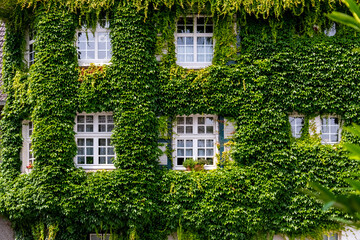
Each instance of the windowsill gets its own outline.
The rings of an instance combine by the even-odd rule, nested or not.
[[[187,169],[185,167],[181,166],[175,166],[174,165],[173,170],[186,171]],[[205,165],[204,168],[204,170],[213,170],[217,168],[216,166],[210,165]]]
[[[200,69],[205,68],[213,64],[211,62],[203,63],[178,63],[177,61],[177,65],[178,65],[184,68],[191,69]]]
[[[95,62],[92,60],[87,61],[83,60],[78,60],[79,67],[88,67],[92,65],[98,66],[107,65],[111,65],[111,64],[110,60],[101,61],[97,61]]]
[[[107,166],[101,165],[74,165],[78,168],[81,168],[85,170],[114,170],[116,169],[114,165],[105,165]]]

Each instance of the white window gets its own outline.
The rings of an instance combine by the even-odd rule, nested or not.
[[[325,117],[321,117],[321,138],[323,143],[327,143],[332,144],[338,143],[340,140],[340,131],[339,118],[337,117],[331,116],[327,116]]]
[[[93,233],[95,234],[90,234],[90,240],[109,240],[110,238],[110,234],[97,234]]]
[[[211,17],[197,16],[199,17],[193,17],[179,18],[177,23],[176,36],[176,50],[177,64],[184,67],[189,68],[200,68],[208,66],[211,64],[213,56],[214,41],[213,40],[213,22]]]
[[[28,65],[29,67],[35,63],[35,51],[34,47],[35,39],[35,31],[31,30],[30,29],[28,36]]]
[[[304,117],[302,116],[289,116],[289,120],[291,127],[292,136],[295,138],[300,138],[301,136],[301,132],[304,125]]]
[[[186,159],[190,158],[196,160],[204,159],[207,160],[207,164],[205,165],[205,169],[212,169],[216,168],[216,158],[218,138],[217,127],[217,118],[213,115],[191,115],[187,116],[177,116],[174,131],[173,147],[174,151],[174,169],[179,170],[185,170],[182,164]]]
[[[87,114],[78,114],[76,117],[75,131],[76,133],[75,137],[78,149],[77,154],[75,158],[75,162],[76,166],[81,167],[85,169],[114,169],[113,160],[115,156],[114,148],[111,144],[111,136],[114,125],[113,117],[111,113],[101,113]]]
[[[33,167],[33,166],[35,159],[32,152],[31,142],[31,138],[33,131],[33,123],[30,121],[23,121],[22,132],[23,140],[22,155],[21,153],[22,159],[22,172],[29,172]]]
[[[98,26],[95,33],[86,30],[78,31],[77,34],[77,39],[78,59],[80,65],[89,65],[90,63],[103,64],[109,63],[112,54],[110,36],[109,24],[106,20],[105,27]]]
[[[323,240],[339,240],[339,234],[337,233],[329,233],[331,234],[323,235]]]

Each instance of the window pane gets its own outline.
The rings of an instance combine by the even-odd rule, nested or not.
[[[114,152],[114,148],[113,147],[109,147],[107,150],[108,150],[107,154],[110,155],[114,155],[115,153]]]
[[[193,133],[193,127],[191,126],[186,126],[186,133]]]
[[[95,59],[95,52],[93,51],[89,51],[88,50],[86,59]]]
[[[206,147],[213,147],[214,145],[214,140],[206,140]]]
[[[77,132],[84,132],[85,128],[84,125],[78,125],[77,128]]]
[[[109,124],[108,127],[107,132],[111,132],[114,128],[114,125],[113,124]]]
[[[86,125],[86,132],[93,132],[93,125]]]
[[[105,42],[99,42],[98,45],[98,49],[101,50],[107,50],[107,43]]]
[[[200,62],[205,62],[205,55],[202,54],[198,54],[197,57],[197,61]]]
[[[212,37],[205,37],[205,45],[213,45]]]
[[[76,154],[81,155],[85,155],[85,151],[83,147],[78,147],[78,153]]]
[[[83,156],[78,156],[77,159],[77,164],[85,164],[85,157]]]
[[[179,53],[177,56],[177,61],[180,62],[185,62],[185,55],[181,55]]]
[[[193,140],[186,140],[186,147],[193,147]]]
[[[77,123],[84,123],[85,120],[84,116],[77,116]]]
[[[83,139],[78,139],[77,141],[77,145],[80,146],[85,146],[85,140]]]
[[[321,137],[322,140],[326,142],[330,141],[329,140],[329,134],[322,134]]]
[[[99,132],[106,132],[106,125],[100,125],[98,126],[99,128]]]
[[[213,126],[206,126],[206,133],[213,133]]]
[[[184,147],[184,140],[178,140],[177,143],[177,147]]]
[[[185,56],[186,58],[185,62],[194,62],[194,56],[192,55],[187,55]]]
[[[204,156],[205,156],[205,149],[198,149],[198,156],[201,156],[199,157]]]
[[[304,118],[302,117],[297,117],[296,119],[295,117],[295,121],[296,125],[304,125]]]
[[[106,155],[106,148],[102,147],[100,148],[99,149],[99,155]]]
[[[184,158],[177,158],[177,165],[182,165],[184,161]]]
[[[183,46],[178,46],[177,49],[177,53],[185,53],[185,47]]]
[[[177,129],[177,133],[184,133],[184,126],[178,126]]]
[[[330,128],[330,132],[333,133],[338,133],[339,126],[331,126]]]
[[[86,146],[93,146],[93,139],[86,139]]]
[[[206,156],[213,156],[213,149],[206,149]]]
[[[204,33],[204,26],[197,26],[197,33]]]
[[[185,33],[185,26],[177,26],[177,33]]]
[[[177,124],[184,124],[184,117],[177,117]]]
[[[204,32],[209,33],[213,33],[213,26],[206,25],[206,29],[205,27],[206,31]]]
[[[106,116],[100,115],[102,116],[99,116],[98,120],[99,118],[99,123],[106,123]]]
[[[93,123],[93,116],[86,116],[86,123]]]
[[[98,51],[98,59],[106,59],[107,58],[107,54],[106,51]]]
[[[177,40],[177,44],[180,45],[185,45],[185,38],[183,37],[178,37]]]
[[[192,54],[194,51],[194,49],[191,45],[190,47],[186,47],[186,50],[185,48],[186,53],[188,53]],[[187,55],[190,56],[194,56],[192,55]]]
[[[328,125],[326,125],[324,126],[323,124],[321,132],[324,133],[329,133],[329,129]]]
[[[178,149],[177,151],[177,155],[180,156],[184,156],[184,149]]]
[[[99,164],[106,164],[106,157],[99,157]]]
[[[198,134],[206,133],[205,132],[205,127],[203,126],[199,126],[198,129]]]
[[[87,147],[86,150],[86,155],[93,155],[93,148],[91,147]]]
[[[106,139],[99,139],[99,146],[106,146]]]
[[[214,163],[213,158],[206,158],[207,162],[207,165],[214,165]]]
[[[333,142],[338,142],[338,135],[337,134],[333,134],[331,135],[330,136],[330,141]]]
[[[330,123],[328,124],[333,125],[338,125],[338,118],[330,118],[329,121]]]
[[[113,164],[113,161],[114,157],[110,156],[108,157],[107,158],[107,164]]]
[[[113,118],[113,116],[112,115],[108,115],[107,118],[108,123],[114,123]]]
[[[93,157],[86,157],[86,164],[93,164]]]
[[[205,147],[205,140],[198,140],[198,147]]]
[[[193,156],[193,150],[191,149],[186,149],[186,156]]]
[[[205,41],[205,38],[203,37],[198,37],[197,40],[197,44],[200,45],[204,45]]]
[[[214,124],[213,117],[207,117],[206,120],[206,125],[213,125]]]
[[[186,37],[186,45],[193,45],[194,44],[194,40],[193,37]]]

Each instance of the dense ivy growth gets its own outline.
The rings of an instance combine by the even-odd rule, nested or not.
[[[111,233],[114,239],[164,239],[175,231],[180,239],[255,239],[280,234],[291,236],[310,236],[320,240],[324,231],[341,229],[341,225],[328,218],[341,214],[334,210],[323,212],[319,203],[298,191],[308,187],[308,181],[317,181],[337,192],[344,192],[344,179],[356,176],[359,164],[348,159],[341,143],[336,145],[321,145],[319,137],[304,130],[301,139],[292,139],[288,117],[288,113],[297,112],[305,115],[309,127],[309,119],[317,115],[336,114],[347,124],[353,122],[360,123],[359,106],[359,86],[360,52],[352,50],[360,47],[360,42],[349,32],[339,27],[335,37],[327,37],[319,30],[325,21],[322,16],[334,3],[316,1],[299,3],[283,1],[261,7],[240,1],[226,2],[195,1],[190,3],[158,1],[112,3],[105,1],[91,4],[80,1],[45,3],[37,5],[32,1],[18,1],[26,7],[16,19],[7,15],[6,43],[4,49],[4,89],[8,97],[2,121],[2,152],[0,200],[0,212],[11,220],[17,233],[18,239],[45,239],[45,235],[58,239],[86,239],[88,234],[96,232]],[[197,113],[213,114],[233,118],[237,126],[232,148],[232,157],[235,164],[228,164],[216,170],[204,172],[185,172],[159,169],[157,160],[158,156],[159,116],[170,117]],[[74,167],[73,159],[77,153],[73,129],[76,112],[96,112],[113,111],[116,125],[112,138],[116,153],[115,170],[86,173]],[[175,65],[174,29],[176,17],[185,12],[188,5],[194,4],[193,10],[203,10],[216,18],[214,36],[216,43],[213,66],[197,71],[187,70]],[[89,22],[108,15],[110,21],[112,48],[112,65],[79,70],[74,43],[75,32],[80,20],[93,19]],[[34,121],[33,149],[36,160],[31,174],[20,174],[21,122],[25,119]],[[23,64],[25,27],[19,19],[32,19],[36,34],[36,63],[28,69]],[[281,16],[282,20],[259,20],[244,13]],[[242,29],[238,38],[233,25],[235,20]],[[161,53],[163,48],[162,62],[156,62],[154,53]],[[352,137],[344,133],[343,141],[355,141]]]

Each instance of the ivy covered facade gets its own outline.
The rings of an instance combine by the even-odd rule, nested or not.
[[[321,239],[349,239],[341,233],[345,226],[331,219],[346,215],[334,209],[323,211],[321,203],[304,193],[311,181],[317,181],[337,193],[347,193],[347,185],[344,180],[358,177],[358,162],[349,159],[342,143],[359,141],[342,128],[351,123],[360,123],[359,50],[360,40],[352,30],[332,23],[323,15],[336,9],[345,11],[339,3],[330,1],[260,1],[256,2],[234,1],[116,1],[5,1],[0,13],[7,26],[3,51],[3,91],[8,95],[1,122],[1,166],[0,213],[11,221],[18,240],[45,239],[167,239],[171,234],[179,239],[272,239],[278,237]],[[186,171],[182,164],[188,158],[208,160],[204,171]]]

